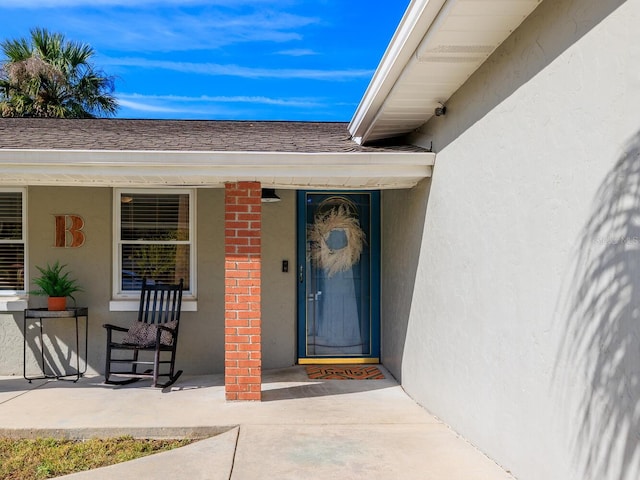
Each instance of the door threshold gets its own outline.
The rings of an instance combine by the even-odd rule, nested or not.
[[[324,357],[320,358],[298,358],[298,365],[329,365],[333,364],[337,365],[352,364],[380,364],[380,358],[331,358]]]

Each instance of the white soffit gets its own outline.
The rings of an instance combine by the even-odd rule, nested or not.
[[[377,140],[396,137],[414,130],[424,124],[433,116],[435,108],[445,103],[450,97],[539,4],[542,0],[414,0],[410,4],[349,126],[349,130],[355,141],[361,144]]]
[[[427,152],[320,153],[242,152],[117,151],[75,150],[28,150],[0,149],[0,185],[12,185],[134,187],[171,186],[208,187],[222,187],[226,182],[245,181],[258,181],[267,187],[287,189],[319,189],[334,188],[358,190],[411,188],[424,178],[431,176],[435,154]]]

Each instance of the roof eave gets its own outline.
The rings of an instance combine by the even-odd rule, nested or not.
[[[519,26],[543,0],[488,0],[481,2],[465,0],[412,0],[348,128],[353,139],[360,144],[403,136],[419,128],[433,117],[436,109],[442,106]]]
[[[134,151],[114,150],[42,150],[0,149],[0,185],[35,185],[123,187],[156,187],[160,186],[221,187],[224,183],[236,181],[258,181],[268,187],[287,189],[309,189],[342,188],[354,190],[411,188],[424,178],[431,176],[435,155],[429,152],[373,152],[333,153],[257,152]]]
[[[387,96],[395,84],[429,27],[437,17],[441,9],[447,0],[418,0],[411,2],[383,56],[349,124],[348,129],[354,141],[359,144],[365,144],[368,134]]]

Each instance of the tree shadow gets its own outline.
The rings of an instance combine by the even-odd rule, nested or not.
[[[25,357],[23,361],[27,363],[25,372],[28,378],[44,375],[49,376],[71,377],[78,375],[78,366],[82,374],[87,368],[85,349],[87,323],[83,319],[78,321],[78,345],[76,346],[75,331],[72,326],[73,317],[61,319],[32,319],[26,323],[26,330],[21,328],[25,344]],[[57,325],[61,320],[65,321],[63,325]],[[41,371],[33,371],[34,367]],[[39,329],[42,322],[42,330]]]
[[[563,341],[556,364],[556,379],[562,390],[563,400],[570,401],[574,390],[579,391],[576,405],[579,416],[571,433],[572,449],[584,479],[635,478],[640,468],[640,345],[640,131],[627,145],[616,165],[607,175],[597,193],[592,210],[593,214],[586,224],[577,252],[568,294],[568,320],[563,333]],[[581,386],[581,380],[584,384],[582,392],[575,389]]]

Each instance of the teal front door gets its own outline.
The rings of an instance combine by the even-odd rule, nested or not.
[[[356,192],[314,191],[299,191],[298,196],[298,260],[297,264],[298,288],[298,353],[299,363],[378,363],[380,354],[380,321],[379,317],[380,281],[380,195],[378,191]]]

